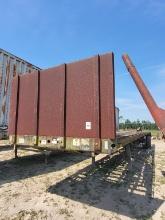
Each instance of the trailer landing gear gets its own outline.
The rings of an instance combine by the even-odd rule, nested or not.
[[[45,164],[48,164],[48,158],[51,153],[51,151],[44,150],[45,162]]]
[[[128,168],[131,172],[132,168],[132,160],[131,153],[130,144],[128,144],[127,146],[126,144],[125,150],[128,163]]]
[[[95,151],[91,152],[92,162],[92,166],[95,166],[95,152],[93,152]]]
[[[14,144],[14,155],[16,160],[18,158],[17,151],[17,146],[18,145]]]

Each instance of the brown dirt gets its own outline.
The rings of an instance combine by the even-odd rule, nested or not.
[[[0,219],[8,220],[9,219],[15,220],[44,219],[97,219],[118,219],[156,219],[165,219],[165,206],[164,202],[165,196],[165,144],[161,141],[153,140],[153,144],[151,149],[142,149],[137,146],[133,146],[132,151],[132,158],[133,166],[131,171],[128,170],[128,164],[123,153],[116,155],[110,159],[104,155],[97,155],[97,165],[91,168],[91,159],[87,153],[57,153],[49,157],[47,166],[44,162],[44,156],[40,153],[29,151],[19,150],[20,159],[13,159],[13,153],[10,147],[0,146]]]

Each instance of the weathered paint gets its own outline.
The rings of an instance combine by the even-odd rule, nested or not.
[[[62,65],[57,67],[41,71],[40,74],[40,93],[39,98],[40,96],[39,107],[39,135],[41,136],[45,135],[46,136],[64,136],[64,107],[65,85],[65,65]]]
[[[17,133],[16,129],[17,129],[16,127],[17,123],[17,114],[18,102],[18,98],[19,82],[19,77],[18,75],[14,77],[12,81],[11,88],[11,96],[10,109],[9,122],[9,126],[8,131],[10,135],[15,135]]]
[[[28,74],[20,76],[19,94],[18,107],[18,111],[17,130],[17,135],[22,136],[29,136],[36,137],[37,135],[37,129],[38,109],[38,85],[39,71],[35,71],[30,74]],[[19,144],[21,144],[20,143],[19,139],[17,139]]]
[[[100,126],[101,134],[101,139],[109,139],[114,140],[116,136],[116,132],[115,109],[115,89],[114,70],[114,57],[113,53],[108,53],[110,54],[101,55],[100,58],[100,106],[101,128]]]
[[[45,70],[41,71],[40,74],[40,84],[39,105],[39,126],[38,131],[39,139],[39,143],[42,147],[42,142],[44,143],[45,142],[41,140],[46,140],[47,145],[64,145],[64,116],[65,94],[65,64],[63,64],[63,65]]]
[[[44,149],[45,147],[58,149],[66,147],[66,150],[78,150],[101,151],[101,144],[103,144],[102,149],[106,150],[110,148],[116,136],[115,115],[114,73],[113,56],[114,54],[110,53],[101,56],[97,56],[83,60],[45,70],[25,75],[20,76],[19,85],[18,114],[17,126],[17,144],[22,145],[33,145],[38,146]]]
[[[98,56],[80,61],[69,64],[67,64],[67,75],[66,98],[66,137],[93,138],[99,138],[99,79],[98,81],[99,73]]]
[[[79,151],[90,151],[88,152],[96,151],[100,152],[100,140],[96,138],[79,138],[67,137],[66,140],[66,150]]]

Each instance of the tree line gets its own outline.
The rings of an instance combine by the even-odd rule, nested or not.
[[[123,118],[120,118],[119,128],[122,129],[138,129],[140,128],[144,130],[158,130],[158,128],[154,122],[153,122],[142,120],[140,121],[138,118],[136,121],[132,121],[128,119],[127,119],[123,121],[120,120]]]

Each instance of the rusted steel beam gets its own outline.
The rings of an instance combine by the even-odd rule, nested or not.
[[[159,127],[163,134],[163,135],[165,139],[165,110],[157,106],[157,105],[151,94],[147,88],[139,74],[131,60],[127,54],[124,54],[122,57],[125,64],[135,83],[137,87],[143,98],[143,99],[147,106],[150,112],[158,127]]]

